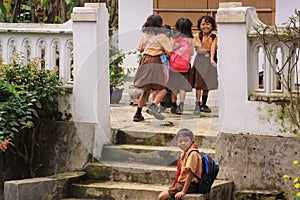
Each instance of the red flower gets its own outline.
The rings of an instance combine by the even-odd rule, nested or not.
[[[0,144],[0,145],[5,151],[7,149],[7,145],[3,144]]]

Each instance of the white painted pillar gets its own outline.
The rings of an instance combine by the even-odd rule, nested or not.
[[[77,7],[73,9],[72,18],[73,22],[74,60],[74,69],[75,73],[73,94],[74,92],[74,121],[81,125],[81,138],[84,139],[86,129],[82,128],[82,124],[94,124],[93,156],[99,159],[101,154],[102,146],[109,141],[111,132],[110,127],[110,105],[109,100],[110,96],[109,87],[109,56],[108,33],[108,22],[109,16],[105,4],[101,3],[88,3],[83,7]]]
[[[149,15],[153,14],[153,0],[119,0],[119,49],[123,50],[123,52],[127,52],[134,51],[137,49],[139,43],[142,36],[141,28],[146,19]],[[137,67],[138,65],[136,55],[131,55],[126,57],[123,64],[124,67]]]
[[[247,18],[250,13],[255,13],[255,8],[241,7],[241,3],[220,3],[216,18],[218,30],[218,53],[219,99],[219,114],[220,132],[231,133],[239,133],[247,122],[247,106],[245,106],[248,98],[248,92],[247,58],[249,45],[247,37],[247,32],[250,26],[247,22]]]

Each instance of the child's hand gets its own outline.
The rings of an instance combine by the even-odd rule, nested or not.
[[[174,46],[174,50],[179,49],[181,47],[180,43],[175,43]]]
[[[211,60],[211,63],[213,67],[217,67],[217,63],[213,60]]]
[[[175,198],[176,200],[180,200],[185,194],[185,193],[181,191],[177,193],[176,192]]]

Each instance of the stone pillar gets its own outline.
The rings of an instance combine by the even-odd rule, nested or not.
[[[104,3],[88,3],[83,7],[77,7],[73,9],[72,19],[73,23],[74,59],[74,106],[74,119],[78,133],[89,150],[93,151],[93,157],[100,158],[102,148],[103,144],[109,141],[111,132],[110,129],[110,105],[109,100],[110,96],[109,85],[109,59],[108,26],[108,21],[109,17],[107,9]],[[89,128],[93,127],[94,131],[91,133],[86,129],[89,125]]]

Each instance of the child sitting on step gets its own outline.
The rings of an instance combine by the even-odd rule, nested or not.
[[[202,170],[202,160],[199,154],[195,151],[192,150],[198,150],[198,146],[193,145],[194,141],[194,134],[188,129],[183,128],[179,130],[176,135],[177,146],[183,151],[177,165],[177,172],[176,177],[172,186],[168,189],[161,192],[158,197],[159,200],[168,200],[169,198],[173,198],[177,200],[180,200],[185,194],[190,193],[196,193],[198,186],[198,179],[194,175],[194,174],[201,178]]]

